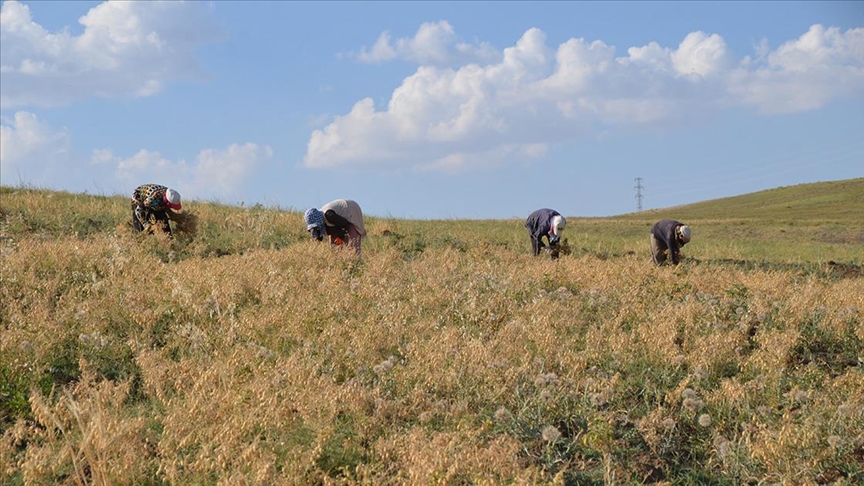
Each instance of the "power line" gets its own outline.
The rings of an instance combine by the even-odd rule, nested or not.
[[[815,167],[822,168],[830,162],[845,162],[852,158],[860,155],[856,149],[857,143],[843,146],[833,147],[824,149],[815,147],[808,148],[806,152],[790,153],[764,157],[749,161],[746,168],[732,168],[729,164],[719,163],[713,164],[714,169],[710,170],[689,178],[676,178],[674,182],[669,182],[654,188],[656,192],[667,194],[678,194],[681,187],[691,187],[687,192],[695,192],[718,186],[718,182],[726,182],[726,185],[742,182]]]
[[[642,185],[642,178],[640,177],[635,178],[636,185],[634,188],[636,189],[636,193],[635,197],[637,202],[637,212],[642,212],[642,201],[643,197],[642,190],[644,188]]]

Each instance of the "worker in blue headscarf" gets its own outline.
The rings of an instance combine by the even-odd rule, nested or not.
[[[337,199],[326,204],[319,209],[310,207],[304,214],[304,219],[311,237],[321,242],[326,235],[332,245],[339,245],[346,244],[359,255],[361,251],[361,241],[366,235],[361,207],[355,201],[346,199]]]

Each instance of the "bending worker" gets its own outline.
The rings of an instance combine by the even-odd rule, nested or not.
[[[133,228],[139,232],[143,231],[152,232],[155,226],[172,237],[168,211],[181,209],[181,197],[177,191],[158,184],[144,184],[136,188],[133,192],[131,203]]]
[[[319,241],[323,240],[324,236],[328,237],[331,245],[340,245],[346,243],[359,255],[361,251],[361,241],[366,235],[361,207],[354,201],[345,199],[337,199],[326,204],[319,209],[310,207],[304,214],[304,219],[311,237]]]
[[[535,256],[539,255],[541,250],[545,245],[542,240],[545,235],[549,243],[551,257],[554,259],[558,257],[558,248],[561,236],[566,224],[565,218],[557,211],[547,208],[543,208],[532,212],[525,221],[525,225],[530,235],[532,246],[532,254]]]
[[[689,226],[672,219],[664,219],[654,224],[650,233],[650,240],[652,256],[653,260],[656,265],[663,265],[667,260],[667,253],[671,265],[677,265],[680,260],[680,248],[691,241],[691,231]]]

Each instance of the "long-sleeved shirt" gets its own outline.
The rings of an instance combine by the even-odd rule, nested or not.
[[[330,227],[337,227],[347,232],[347,226],[345,222],[349,223],[354,226],[358,233],[362,236],[366,237],[366,232],[363,220],[362,210],[358,204],[354,200],[338,199],[325,204],[320,210],[325,214],[325,224]],[[327,213],[332,210],[329,217]],[[328,234],[332,232],[327,228]]]
[[[548,239],[551,228],[551,221],[554,216],[559,216],[560,213],[552,209],[546,208],[542,208],[531,213],[526,220],[524,225],[528,229],[532,242],[532,251],[534,255],[539,255],[540,249],[543,245],[541,238],[545,235]]]
[[[169,208],[165,200],[165,194],[168,188],[164,186],[156,184],[146,184],[138,187],[133,191],[132,199],[132,203],[139,207],[155,211],[165,211]]]
[[[138,187],[133,191],[132,198],[132,206],[135,217],[141,224],[146,226],[150,224],[150,215],[154,212],[163,212],[170,209],[165,200],[165,194],[168,189],[166,186],[155,184],[146,184]]]
[[[681,241],[677,238],[675,230],[679,226],[683,226],[683,223],[672,219],[663,219],[654,224],[650,232],[658,242],[663,244],[668,249],[672,264],[677,265],[679,262],[679,257],[680,247],[684,246],[687,242]]]

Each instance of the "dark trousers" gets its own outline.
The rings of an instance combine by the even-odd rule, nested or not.
[[[144,231],[146,229],[150,229],[153,224],[160,228],[166,234],[173,237],[169,222],[170,221],[166,211],[157,211],[141,210],[142,215],[147,224],[145,225],[139,218],[134,205],[132,208],[132,220],[134,229],[138,232]]]
[[[543,236],[537,238],[531,235],[532,249],[532,253],[534,256],[538,256],[542,250],[547,248],[542,240]],[[557,244],[555,245],[550,244],[548,252],[553,260],[559,258],[559,248]]]
[[[663,242],[659,240],[652,234],[650,234],[650,245],[653,261],[655,265],[663,265],[667,260],[667,254],[668,248]]]
[[[532,235],[531,237],[532,249],[532,254],[537,257],[540,253],[541,249],[545,247],[544,242],[543,244],[542,238],[537,238]]]

